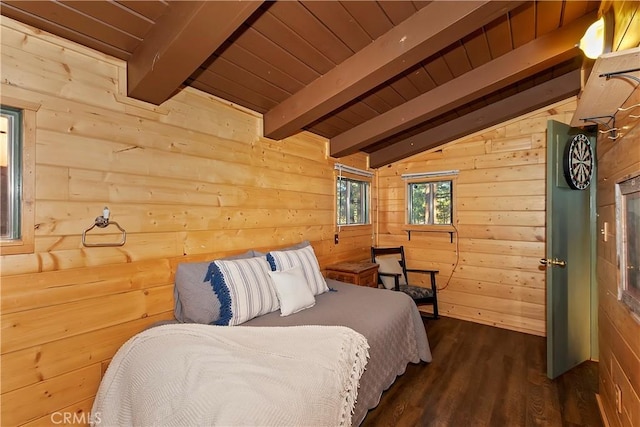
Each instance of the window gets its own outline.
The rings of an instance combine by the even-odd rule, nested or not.
[[[0,111],[0,236],[2,240],[17,240],[21,237],[20,229],[22,189],[21,157],[22,147],[22,114],[21,110],[1,106]]]
[[[453,205],[452,201],[453,187],[451,179],[442,181],[416,182],[409,182],[407,185],[407,224],[426,225],[451,225],[453,216]]]
[[[617,242],[620,272],[619,297],[636,315],[640,316],[640,197],[640,174],[616,185]]]
[[[38,105],[2,96],[0,109],[0,245],[2,254],[32,253],[34,249],[34,229],[35,143],[35,118]]]
[[[369,189],[370,185],[369,182],[341,176],[337,177],[337,225],[346,225],[369,224],[369,208],[370,202]]]

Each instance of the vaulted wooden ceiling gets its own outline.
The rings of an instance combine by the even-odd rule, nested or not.
[[[264,114],[264,135],[278,140],[305,129],[330,139],[330,153],[338,158],[360,150],[369,153],[371,166],[377,168],[579,93],[583,57],[576,45],[588,26],[597,19],[598,1],[277,1],[1,1],[1,14],[127,61],[129,96],[160,105],[183,87],[188,85]]]

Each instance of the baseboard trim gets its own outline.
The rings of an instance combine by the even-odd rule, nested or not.
[[[597,404],[599,409],[600,415],[604,425],[604,427],[610,427],[610,424],[607,417],[600,395],[597,392],[595,395]]]

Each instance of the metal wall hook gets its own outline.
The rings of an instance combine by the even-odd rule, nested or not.
[[[625,108],[621,107],[618,108],[618,111],[627,111],[635,108],[640,107],[640,103],[638,103]]]
[[[615,115],[611,116],[601,116],[585,118],[580,119],[585,122],[591,122],[597,125],[601,125],[605,127],[605,130],[598,130],[599,133],[610,133],[609,139],[615,140],[620,137],[617,134],[618,129],[615,124]],[[602,119],[608,119],[605,121]]]
[[[88,228],[83,231],[82,236],[82,242],[83,246],[88,247],[114,247],[123,246],[126,241],[126,232],[118,223],[114,221],[110,221],[110,212],[107,206],[103,211],[103,215],[96,218],[94,224]],[[107,243],[86,243],[86,234],[91,230],[96,227],[101,228],[105,228],[110,225],[115,225],[121,233],[121,240],[117,242]]]
[[[640,84],[640,79],[629,73],[632,73],[640,70],[640,68],[632,68],[634,69],[623,70],[614,72],[604,73],[600,74],[599,77],[605,77],[606,81],[612,78],[625,78],[630,79]]]

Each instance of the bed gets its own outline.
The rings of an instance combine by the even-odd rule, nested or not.
[[[206,324],[235,325],[218,329],[226,334],[247,335],[285,333],[298,337],[296,350],[318,355],[321,361],[309,361],[312,366],[345,362],[332,360],[338,350],[320,356],[324,349],[323,338],[315,336],[316,330],[331,334],[335,331],[349,331],[341,343],[333,345],[351,348],[351,357],[348,362],[349,377],[355,382],[355,394],[345,397],[355,400],[348,406],[329,411],[336,421],[289,418],[291,409],[288,403],[300,397],[293,388],[287,401],[270,402],[281,411],[280,418],[252,418],[200,419],[200,424],[267,425],[360,425],[369,410],[377,405],[383,392],[404,372],[408,363],[431,362],[431,354],[423,322],[415,304],[406,294],[389,290],[355,286],[322,277],[311,245],[303,244],[280,251],[263,254],[252,252],[230,259],[179,266],[176,276],[176,320],[184,323],[180,327],[194,323],[197,331],[185,330],[190,334],[208,334],[207,330],[216,329]],[[267,260],[273,283],[280,283],[283,276],[293,271],[298,275],[287,277],[293,289],[299,289],[299,281],[306,282],[313,294],[313,302],[290,312],[279,286],[272,294],[255,297],[257,290],[266,292],[264,284],[242,285],[239,290],[231,283],[240,277],[246,282],[256,272],[247,273],[246,264],[253,264],[257,270],[265,269],[263,259]],[[128,402],[105,405],[103,388],[110,388],[102,383],[93,411],[105,411],[106,407],[117,408],[132,404]],[[313,368],[308,366],[308,375],[297,375],[310,383],[309,388],[314,388],[313,382],[320,374],[311,374]],[[129,375],[112,365],[104,378]],[[221,393],[221,389],[207,389],[207,383],[200,383],[196,386],[215,396]],[[197,351],[190,351],[189,356],[177,354],[165,357],[199,359]],[[273,349],[257,348],[256,352],[263,354],[274,353]],[[328,367],[338,377],[345,379],[344,372]],[[272,300],[275,296],[280,301],[279,309],[273,309]],[[235,345],[242,355],[249,344],[245,342],[240,346]],[[291,357],[279,353],[284,346],[276,344],[277,357]],[[181,344],[172,347],[170,338],[163,344],[164,348],[186,346]],[[316,402],[318,396],[304,395],[308,402]],[[171,330],[169,334],[179,338],[181,333]],[[136,359],[131,365],[147,366]],[[265,338],[264,342],[273,342],[281,338]],[[257,407],[248,400],[247,408]],[[337,388],[350,389],[344,383]],[[325,396],[336,394],[327,390]],[[224,268],[231,270],[225,277]],[[365,353],[369,360],[361,361]],[[247,385],[249,391],[256,383]],[[323,412],[314,408],[311,413]],[[248,411],[239,409],[245,416]],[[239,264],[244,267],[234,270]],[[246,301],[237,306],[237,301]]]
[[[290,316],[282,317],[276,312],[255,318],[245,323],[246,326],[330,325],[337,325],[349,327],[365,336],[369,345],[369,361],[360,381],[360,385],[352,421],[353,425],[359,425],[365,417],[368,410],[377,406],[383,391],[394,382],[396,377],[404,372],[408,363],[431,362],[431,354],[422,320],[417,308],[409,296],[403,293],[382,289],[363,287],[327,279],[328,286],[335,291],[316,296],[316,306]]]

